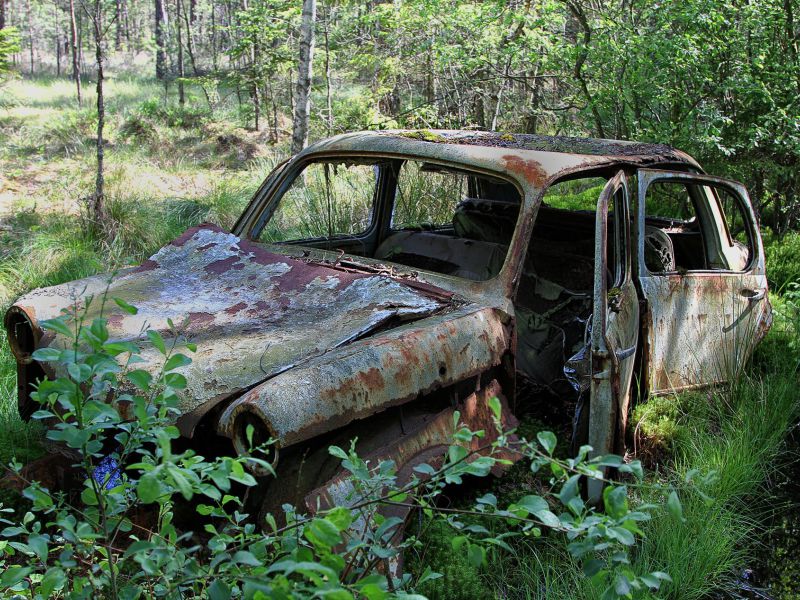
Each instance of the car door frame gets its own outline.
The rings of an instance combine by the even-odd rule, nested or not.
[[[621,169],[607,182],[598,200],[595,221],[595,258],[593,304],[591,338],[591,374],[589,408],[589,444],[592,448],[592,456],[604,455],[622,447],[631,393],[635,357],[639,333],[638,296],[632,275],[631,198],[625,172]],[[615,200],[614,211],[616,244],[615,267],[612,288],[608,287],[608,270],[609,203],[621,191],[621,202]],[[589,481],[588,496],[591,501],[599,501],[602,490],[602,481]]]
[[[652,169],[638,169],[638,173],[635,272],[642,298],[643,346],[641,388],[651,395],[662,395],[684,390],[704,387],[729,380],[750,356],[756,344],[763,336],[771,323],[766,280],[764,252],[755,214],[745,187],[737,182],[704,174]],[[710,240],[721,245],[723,237],[730,241],[726,223],[716,194],[707,189],[724,188],[736,200],[743,215],[751,242],[751,254],[748,266],[742,271],[718,268],[652,273],[646,268],[644,254],[644,234],[646,222],[646,190],[655,182],[675,182],[698,187],[707,206],[694,206],[699,218],[703,217],[713,222],[700,222],[706,246]],[[718,247],[717,251],[721,256],[725,252]]]

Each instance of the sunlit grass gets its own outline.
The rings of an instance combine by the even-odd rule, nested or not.
[[[150,79],[129,75],[109,78],[106,83],[106,202],[117,233],[113,240],[102,240],[89,233],[83,222],[85,200],[93,191],[96,161],[95,156],[96,115],[94,86],[85,78],[83,106],[78,107],[73,82],[49,77],[13,81],[4,86],[0,106],[0,254],[0,312],[20,295],[36,288],[53,285],[140,262],[189,227],[206,221],[230,228],[260,183],[286,149],[273,150],[260,144],[262,137],[223,119],[235,113],[230,106],[222,106],[212,120],[199,122],[195,127],[173,127],[157,117],[150,117],[157,135],[148,143],[120,132],[127,118],[157,106],[160,112],[177,110],[173,92],[165,105],[163,86]],[[0,446],[0,461],[33,456],[37,451],[41,433],[19,419],[16,409],[15,367],[4,336],[0,350]],[[189,88],[188,111],[205,110],[200,90]],[[179,122],[183,115],[179,112],[170,117]]]

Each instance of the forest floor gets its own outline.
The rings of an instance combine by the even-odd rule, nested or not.
[[[173,89],[165,106],[163,87],[152,80],[130,76],[110,79],[107,84],[107,194],[109,210],[117,225],[117,237],[110,245],[87,233],[83,199],[93,190],[95,138],[94,92],[87,84],[82,108],[77,107],[71,82],[48,78],[14,81],[0,88],[0,307],[2,311],[22,292],[137,263],[190,226],[206,220],[230,227],[263,178],[287,151],[286,142],[270,146],[267,133],[243,129],[244,116],[232,100],[211,114],[199,95],[191,96],[185,109],[178,108]],[[771,598],[800,598],[800,568],[789,543],[778,534],[795,527],[787,502],[788,495],[775,492],[777,483],[791,480],[781,473],[796,471],[796,457],[787,450],[786,439],[798,421],[797,373],[800,299],[775,295],[776,324],[745,375],[735,385],[709,393],[685,394],[640,406],[634,416],[652,479],[673,482],[681,488],[685,523],[678,523],[662,513],[644,528],[646,536],[635,554],[634,570],[670,572],[675,582],[662,595],[669,598],[748,597],[742,577],[748,568],[761,570],[759,585],[771,585]],[[513,544],[513,554],[491,554],[488,568],[477,569],[451,547],[452,533],[427,529],[423,521],[419,553],[407,559],[412,569],[423,564],[445,574],[421,591],[433,597],[453,599],[493,596],[505,598],[594,598],[595,591],[558,538],[527,539]],[[14,363],[5,341],[0,350],[0,461],[26,461],[40,454],[41,431],[17,417]],[[516,467],[509,477],[492,484],[496,495],[510,497],[538,485],[526,469]],[[687,481],[695,470],[717,474],[704,499]]]

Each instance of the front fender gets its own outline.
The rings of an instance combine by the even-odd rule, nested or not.
[[[416,398],[432,391],[480,374],[499,365],[512,343],[510,320],[501,310],[468,305],[449,313],[428,318],[324,354],[262,383],[232,403],[221,416],[217,431],[232,439],[237,452],[247,453],[246,429],[248,424],[263,428],[258,439],[274,438],[279,448],[298,443]]]

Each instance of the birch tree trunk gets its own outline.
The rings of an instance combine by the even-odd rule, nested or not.
[[[312,70],[314,43],[314,30],[316,15],[316,0],[304,0],[303,3],[300,42],[300,53],[298,65],[298,78],[296,86],[292,142],[292,153],[294,154],[300,151],[307,145],[310,113],[310,92],[312,76]]]

